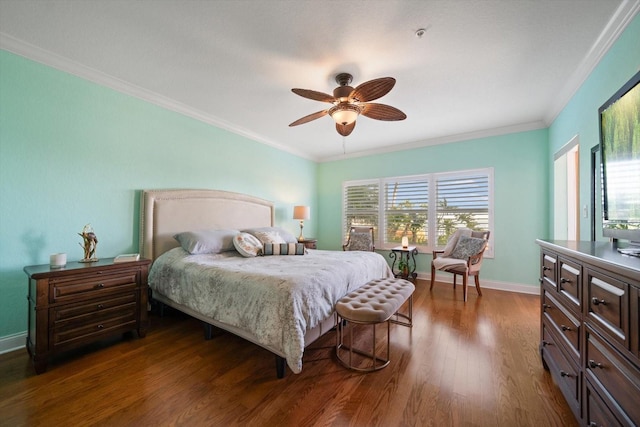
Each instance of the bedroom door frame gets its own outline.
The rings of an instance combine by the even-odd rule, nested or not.
[[[553,238],[560,240],[580,240],[580,234],[579,167],[579,138],[576,134],[570,141],[554,154],[554,191]]]

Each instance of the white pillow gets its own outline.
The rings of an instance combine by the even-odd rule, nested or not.
[[[288,231],[280,227],[274,226],[276,227],[262,227],[252,228],[241,230],[242,232],[246,232],[254,235],[255,236],[257,232],[274,232],[278,233],[285,243],[298,243],[297,239]]]
[[[252,234],[260,240],[264,244],[277,244],[288,243],[281,236],[277,231],[254,231]]]
[[[242,256],[247,257],[255,257],[262,252],[263,243],[259,239],[252,235],[248,233],[240,233],[233,237],[233,244],[236,249]]]

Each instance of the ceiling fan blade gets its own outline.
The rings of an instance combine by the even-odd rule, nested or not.
[[[289,127],[291,127],[306,123],[324,116],[327,114],[328,110],[323,110],[308,115],[301,118],[289,124]]]
[[[356,122],[355,121],[350,124],[345,125],[337,123],[336,124],[336,129],[339,134],[346,137],[347,136],[351,134],[355,127]]]
[[[394,87],[396,80],[391,77],[384,77],[365,82],[357,86],[350,95],[350,98],[354,98],[361,102],[368,102],[379,98],[385,95]]]
[[[372,119],[388,121],[398,121],[406,119],[406,115],[400,110],[394,107],[387,105],[383,104],[371,103],[365,103],[363,109],[361,113],[362,115]]]
[[[306,98],[323,102],[333,103],[336,99],[331,95],[316,91],[305,89],[295,88],[291,90],[296,94],[305,98]]]

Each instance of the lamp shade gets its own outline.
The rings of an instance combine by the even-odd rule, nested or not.
[[[302,220],[306,220],[310,218],[310,207],[308,206],[294,206],[293,215],[293,219]]]
[[[334,112],[331,115],[335,122],[339,124],[345,125],[353,123],[358,117],[358,113],[355,111],[347,109],[339,109]]]

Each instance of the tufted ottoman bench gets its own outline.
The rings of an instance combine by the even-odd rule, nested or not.
[[[407,280],[395,278],[386,278],[371,281],[363,286],[340,299],[336,304],[337,337],[336,342],[336,356],[341,363],[351,369],[368,372],[373,371],[386,367],[390,361],[389,355],[390,337],[390,322],[397,323],[408,327],[412,327],[412,295],[416,287]],[[373,330],[372,349],[370,353],[354,347],[353,334],[354,324],[371,325]],[[382,358],[376,355],[376,324],[387,323],[386,358]],[[356,366],[354,362],[353,352],[372,362],[366,367]],[[349,346],[344,344],[344,331],[348,324],[349,332]],[[408,299],[408,314],[399,313],[399,310]],[[344,358],[348,351],[348,361]],[[399,320],[400,316],[407,321]]]

